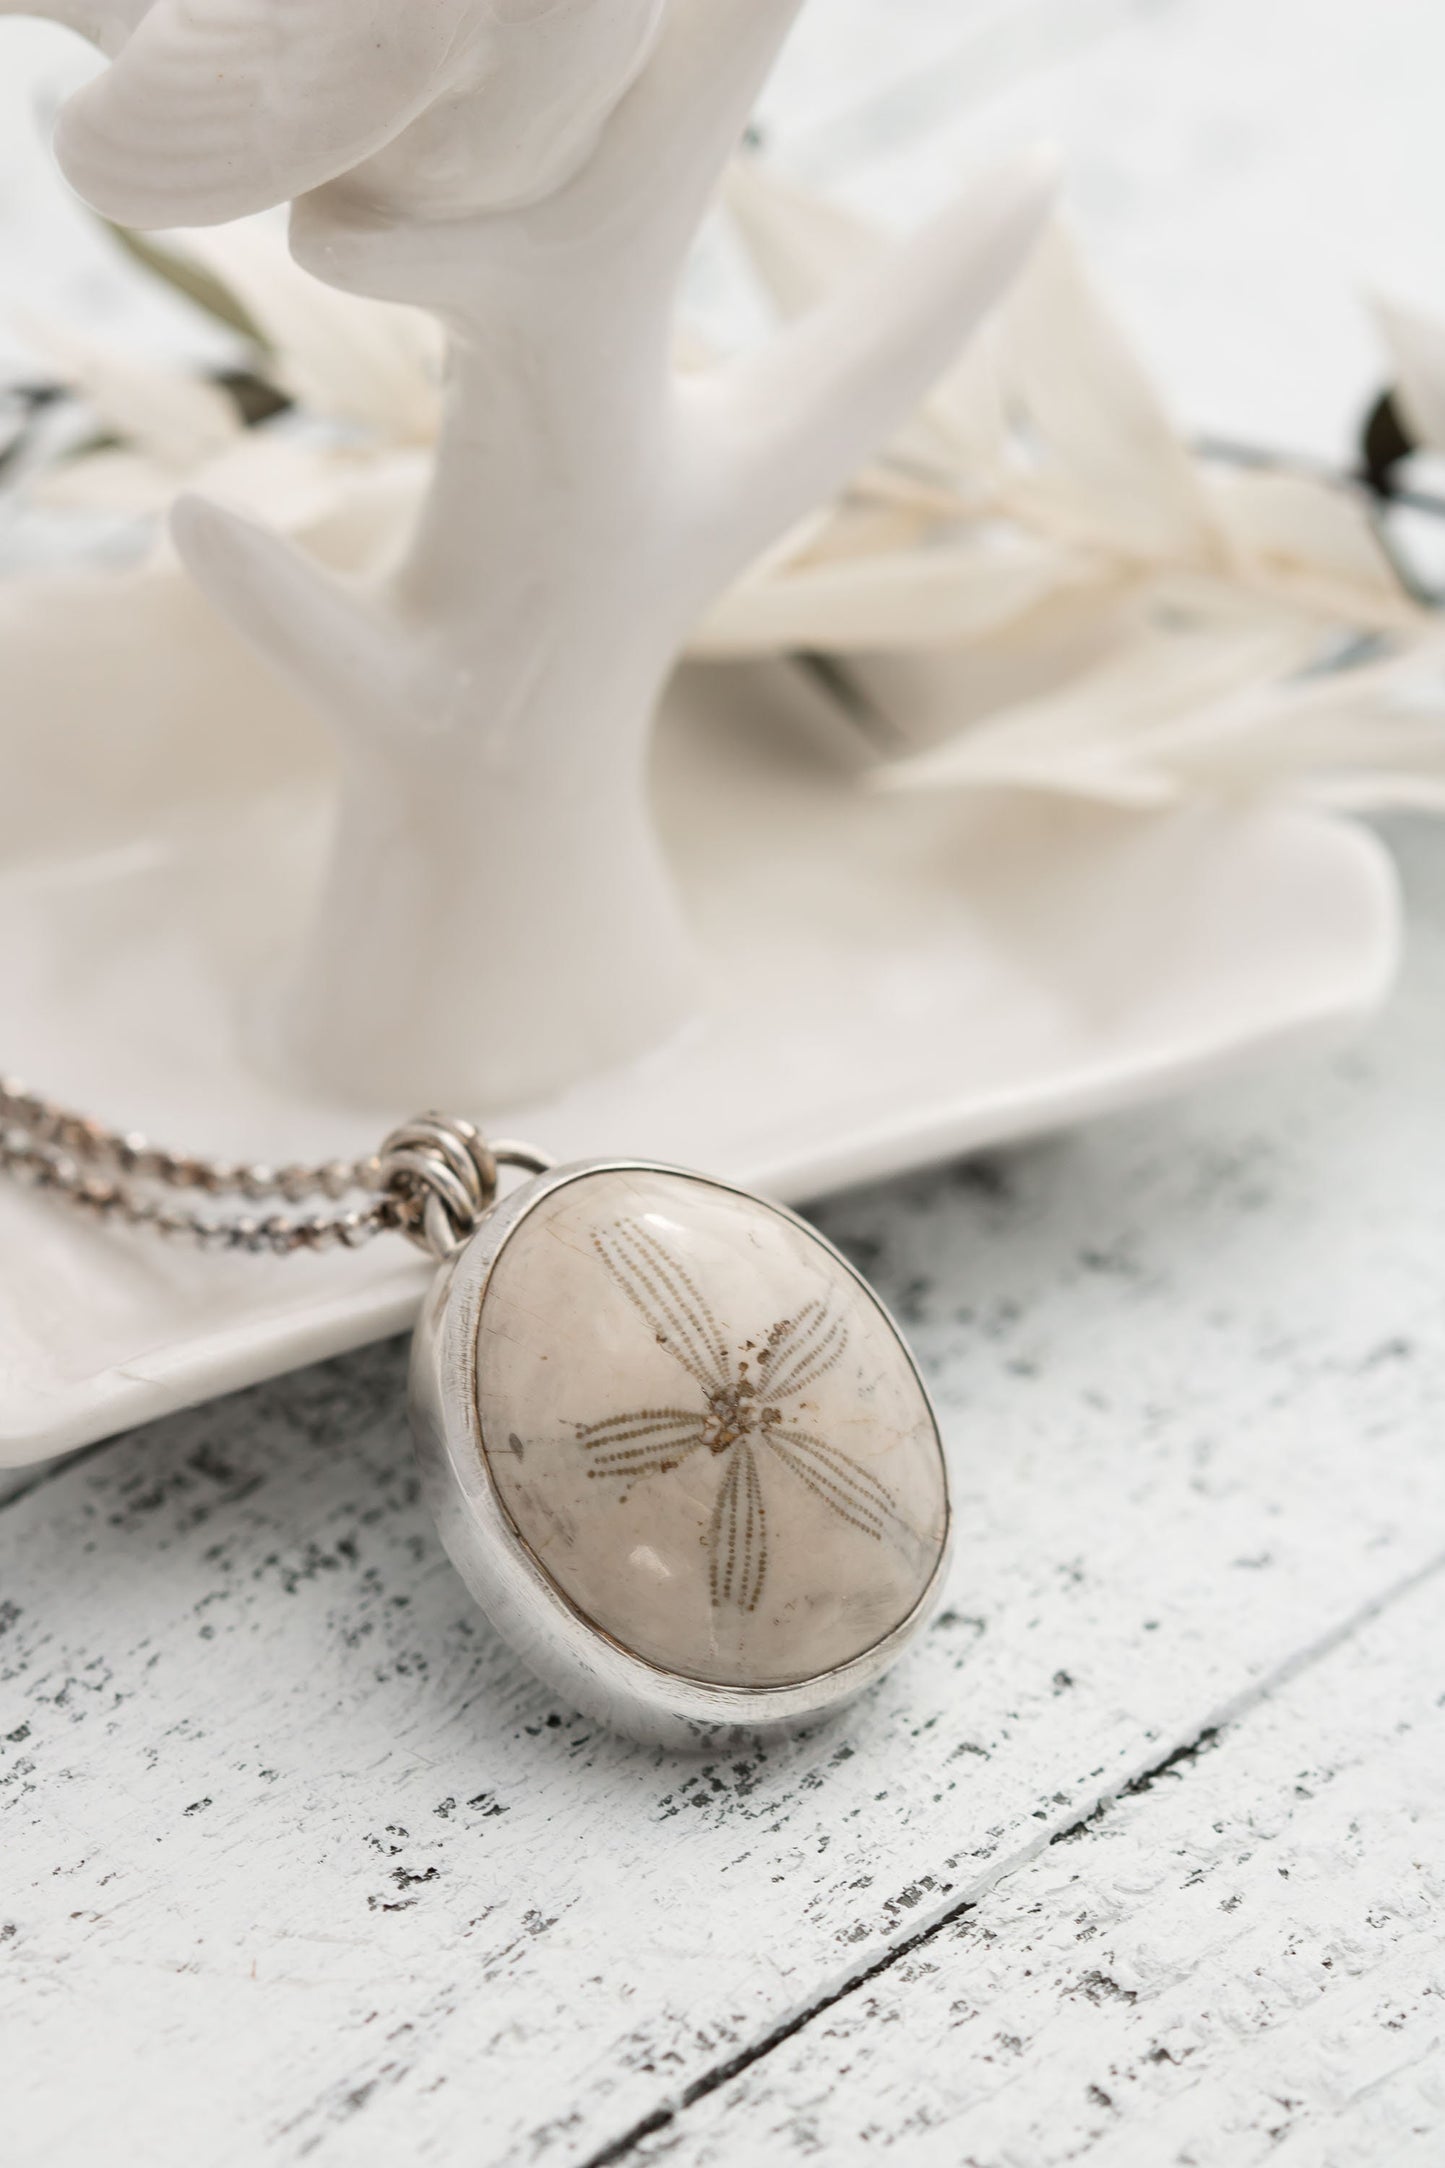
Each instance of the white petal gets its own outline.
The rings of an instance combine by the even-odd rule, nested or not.
[[[1382,660],[1348,669],[1312,670],[1321,629],[1306,615],[1251,614],[1225,587],[1215,591],[1218,615],[1210,625],[1208,588],[1197,590],[1198,622],[1185,631],[1169,620],[1186,602],[1187,589],[1163,583],[1151,602],[1156,621],[1142,623],[1101,668],[1074,676],[1053,698],[1016,705],[928,754],[878,771],[876,784],[896,788],[975,788],[1005,783],[1142,805],[1192,795],[1256,796],[1281,793],[1318,803],[1359,808],[1401,804],[1445,810],[1445,637],[1431,629]]]
[[[724,201],[753,268],[779,314],[787,321],[803,316],[884,255],[888,240],[877,228],[829,200],[791,185],[758,157],[737,158],[725,178]]]
[[[27,343],[44,353],[69,387],[91,407],[102,426],[152,462],[183,474],[241,435],[242,424],[235,406],[221,390],[195,375],[127,355],[53,321],[27,311],[17,319]]]
[[[355,423],[391,443],[423,443],[435,437],[444,338],[438,322],[418,310],[343,293],[314,279],[291,259],[282,228],[266,217],[220,227],[191,230],[175,236],[175,242],[235,292],[273,349],[282,386],[316,415]]]
[[[1422,447],[1445,452],[1445,319],[1378,296],[1374,302],[1375,317],[1394,364],[1398,397],[1406,420]]]
[[[936,457],[964,491],[986,492],[1005,456],[1009,435],[1007,388],[1004,373],[1003,333],[997,324],[985,325],[957,366],[945,376],[926,402],[919,419],[938,449]]]
[[[1070,237],[1058,224],[1045,235],[1001,314],[1002,365],[1009,392],[1025,406],[1031,431],[1041,442],[1045,483],[1039,505],[1067,513],[1071,531],[1088,533],[1144,558],[1162,556],[1208,564],[1218,555],[1211,508],[1194,464],[1136,355],[1098,296]]]
[[[1243,580],[1288,597],[1295,605],[1364,629],[1411,628],[1426,614],[1404,589],[1376,530],[1371,502],[1363,493],[1284,471],[1243,471],[1211,478],[1213,502],[1234,563]]]
[[[936,522],[922,520],[909,502],[892,500],[886,495],[850,495],[821,521],[811,539],[789,554],[785,567],[779,567],[779,577],[795,577],[823,566],[859,560],[878,562],[896,554],[924,555],[936,531]]]
[[[1424,642],[1385,662],[1264,689],[1225,726],[1201,733],[1193,744],[1181,742],[1171,752],[1171,768],[1186,787],[1254,793],[1284,790],[1320,802],[1361,810],[1396,805],[1445,808],[1445,660],[1436,643]]]
[[[1158,596],[1147,596],[1122,620],[1114,649],[1092,668],[1067,675],[1053,692],[1013,705],[926,754],[899,763],[879,779],[890,788],[970,787],[1008,772],[1076,792],[1088,777],[1092,794],[1142,796],[1173,791],[1169,756],[1172,737],[1181,731],[1196,735],[1216,713],[1232,714],[1234,700],[1310,663],[1319,649],[1319,629],[1306,620],[1265,616],[1177,621]]]
[[[959,647],[1014,621],[1067,584],[1087,583],[1101,575],[1089,559],[1028,539],[1004,552],[965,546],[916,549],[795,566],[745,581],[714,606],[693,638],[692,653],[714,657],[802,649],[841,654],[900,649]]]
[[[104,513],[143,518],[159,516],[175,498],[179,478],[176,469],[129,450],[104,450],[42,469],[28,486],[27,496],[39,504],[57,510]]]

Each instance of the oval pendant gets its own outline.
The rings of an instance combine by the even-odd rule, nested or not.
[[[636,1737],[678,1745],[799,1724],[840,1706],[878,1678],[926,1621],[944,1581],[951,1529],[946,1470],[936,1419],[906,1344],[882,1304],[837,1251],[797,1216],[717,1180],[642,1162],[592,1162],[548,1171],[503,1199],[440,1276],[417,1332],[412,1369],[413,1418],[425,1488],[448,1552],[480,1606],[517,1650],[575,1706]]]

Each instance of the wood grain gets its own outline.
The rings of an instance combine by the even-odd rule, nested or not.
[[[1445,2119],[1445,1805],[1445,1580],[1434,1575],[1246,1715],[1047,1848],[981,1900],[636,2150],[636,2160],[700,2168],[894,2156],[916,2168],[933,2164],[1086,2161],[1096,2168],[1178,2161],[1205,2168],[1329,2161],[1438,2162]]]

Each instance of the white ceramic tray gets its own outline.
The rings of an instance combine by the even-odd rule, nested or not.
[[[564,1157],[626,1151],[712,1168],[791,1202],[1177,1090],[1267,1046],[1347,1025],[1375,1006],[1392,980],[1399,939],[1390,863],[1367,832],[1309,813],[1253,808],[1138,817],[1024,795],[936,798],[868,793],[817,742],[796,683],[777,671],[693,673],[664,724],[658,753],[658,807],[703,955],[702,1013],[684,1036],[626,1072],[597,1079],[550,1106],[469,1110]],[[315,848],[316,800],[299,786],[284,800],[247,799],[225,819],[197,816],[187,842],[144,837],[67,856],[57,845],[0,875],[0,1059],[40,1089],[183,1147],[278,1160],[372,1148],[386,1117],[295,1099],[247,1065],[245,1024],[275,973]],[[18,1465],[406,1326],[426,1281],[426,1267],[399,1243],[331,1258],[222,1259],[97,1226],[23,1190],[0,1192],[0,1464]]]

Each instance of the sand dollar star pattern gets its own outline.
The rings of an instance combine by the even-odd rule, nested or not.
[[[825,1298],[813,1299],[757,1337],[737,1341],[723,1330],[703,1292],[657,1234],[641,1221],[624,1218],[593,1234],[593,1243],[605,1269],[691,1385],[677,1405],[642,1407],[576,1426],[578,1441],[589,1458],[589,1478],[619,1484],[624,1498],[638,1480],[665,1476],[698,1453],[707,1452],[725,1465],[706,1532],[712,1603],[751,1612],[757,1610],[768,1571],[768,1523],[764,1470],[779,1469],[805,1486],[825,1509],[877,1542],[895,1511],[892,1493],[870,1470],[809,1427],[808,1390],[841,1361],[848,1347],[848,1326]]]

